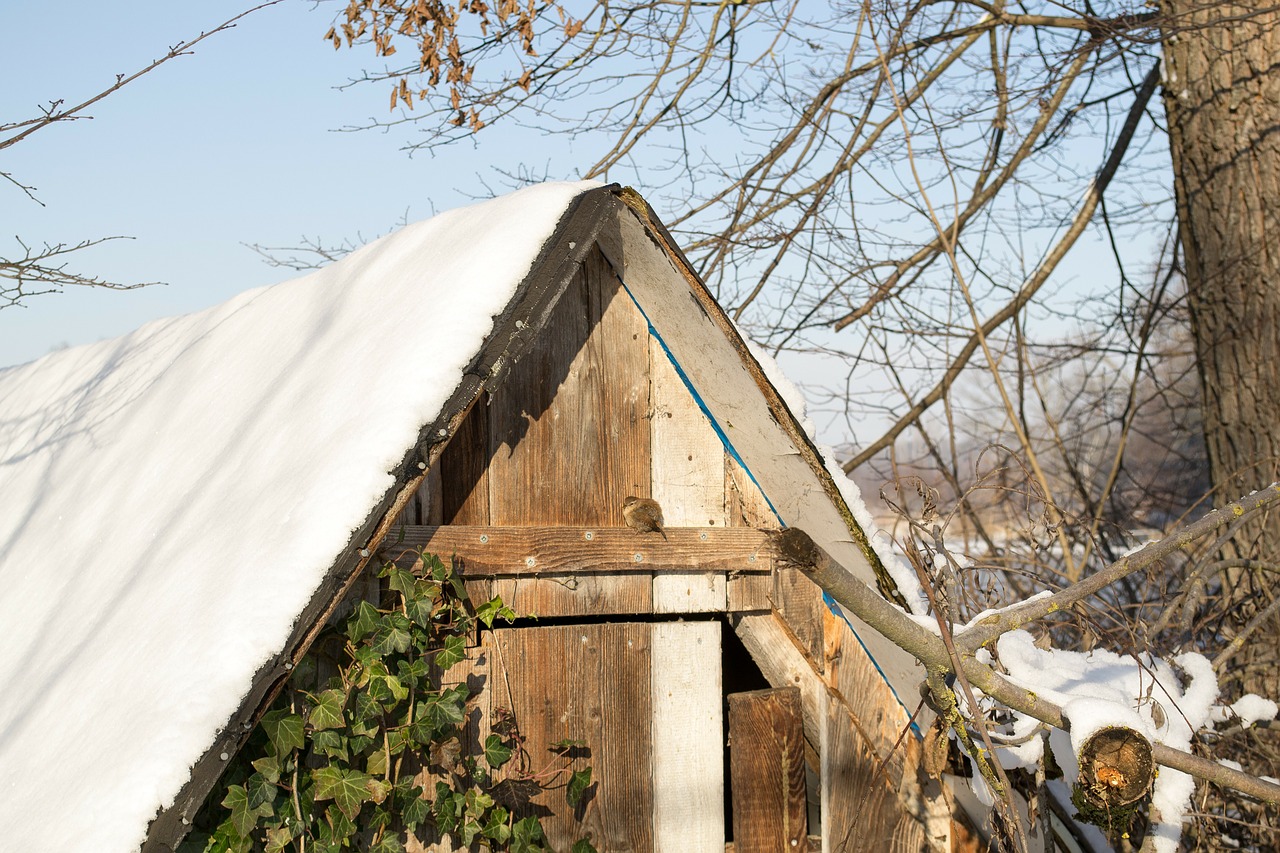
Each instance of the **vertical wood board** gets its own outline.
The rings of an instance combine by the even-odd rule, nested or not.
[[[733,810],[733,834],[736,853],[775,853],[779,851],[804,849],[807,833],[807,807],[801,696],[798,688],[777,688],[729,695],[728,699]]]
[[[490,455],[488,419],[489,395],[481,394],[442,453],[438,464],[441,482],[440,516],[445,524],[484,525],[490,524],[488,473]]]
[[[600,851],[652,851],[652,817],[655,787],[650,772],[652,707],[650,688],[650,626],[642,623],[603,624],[501,629],[493,631],[488,700],[493,706],[511,708],[525,742],[533,771],[558,762],[548,747],[564,739],[583,740],[590,754],[575,760],[573,769],[591,767],[594,786],[578,810],[569,810],[561,787],[546,791],[531,800],[535,808],[552,812],[541,819],[553,850],[567,850],[577,839],[590,835],[593,845]]]
[[[495,393],[489,411],[491,461],[488,473],[492,525],[620,525],[621,500],[628,494],[649,490],[649,461],[647,325],[633,304],[624,295],[604,258],[594,250],[554,309],[551,318],[529,352],[513,366]]]
[[[653,827],[654,850],[658,853],[723,853],[725,841],[724,808],[724,729],[720,664],[721,658],[721,624],[717,621],[698,622],[666,622],[653,624],[651,687],[653,706],[653,742],[652,767],[654,798]]]
[[[725,526],[725,504],[722,443],[656,340],[650,340],[651,415],[652,435],[652,497],[663,506],[665,522],[669,527]],[[653,581],[653,600],[655,613],[722,612],[727,607],[726,582],[723,573],[695,574],[658,574]]]

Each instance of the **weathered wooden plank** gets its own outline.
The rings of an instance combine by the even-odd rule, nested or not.
[[[520,616],[545,618],[575,616],[595,616],[657,613],[652,598],[652,574],[629,572],[616,574],[596,573],[572,575],[550,574],[542,576],[482,578],[464,582],[471,600],[478,603],[487,601],[497,595]],[[760,589],[759,596],[767,602],[772,580],[768,574],[736,575],[732,589],[745,589],[747,581],[757,581],[752,585]],[[768,607],[745,607],[730,599],[727,612],[765,612]],[[688,576],[700,581],[707,577],[699,572]]]
[[[488,471],[490,453],[488,435],[488,395],[482,394],[464,419],[454,437],[442,453],[438,465],[440,470],[441,486],[440,518],[445,523],[484,525],[490,522]]]
[[[621,502],[626,495],[649,492],[649,451],[647,357],[647,324],[624,293],[603,257],[594,249],[548,320],[549,332],[537,340],[532,351],[515,364],[494,394],[489,408],[490,444],[489,491],[492,523],[500,525],[619,525]]]
[[[653,849],[659,853],[721,853],[725,844],[722,685],[720,666],[721,656],[721,624],[717,621],[654,623],[652,627],[652,663],[651,676],[653,752],[652,769],[654,795],[653,816]]]
[[[824,849],[831,852],[868,853],[894,850],[894,833],[900,815],[894,786],[874,753],[860,735],[844,703],[833,698],[827,704],[827,713],[822,721],[824,728],[821,776]]]
[[[729,526],[735,528],[754,528],[768,530],[777,529],[778,523],[764,497],[739,464],[729,454],[723,453],[726,520]],[[773,585],[772,580],[765,584],[760,577],[750,574],[730,574],[727,584],[728,610],[732,612],[770,609],[773,605]]]
[[[509,707],[525,740],[529,771],[557,765],[550,746],[566,738],[585,741],[589,755],[574,761],[575,770],[590,765],[595,786],[585,803],[575,811],[568,808],[562,788],[541,792],[530,800],[530,809],[550,813],[542,818],[552,850],[567,850],[575,840],[589,834],[597,850],[646,851],[653,849],[651,820],[654,792],[650,769],[652,709],[650,687],[650,624],[615,623],[494,630],[489,686],[494,704]]]
[[[427,475],[417,494],[420,507],[419,524],[439,526],[444,523],[443,516],[443,487],[441,467],[438,462],[428,470]]]
[[[720,529],[725,528],[725,504],[722,443],[656,339],[649,339],[651,389],[652,461],[652,497],[663,506],[666,525],[676,527],[702,527]],[[723,612],[727,606],[726,581],[724,575],[659,574],[654,580],[654,608],[658,613]]]
[[[764,496],[745,470],[733,457],[726,452],[723,456],[725,486],[726,512],[730,526],[776,529],[780,525]]]
[[[823,613],[823,628],[825,640],[823,657],[826,663],[826,679],[844,700],[866,743],[874,744],[877,755],[884,763],[890,784],[897,786],[905,773],[914,773],[916,766],[908,760],[914,755],[918,764],[919,748],[908,748],[907,740],[917,737],[912,733],[903,734],[906,721],[895,712],[896,702],[890,702],[889,697],[877,705],[868,703],[866,697],[877,697],[887,693],[887,686],[882,676],[863,652],[858,641],[841,618],[828,610]]]
[[[781,566],[774,572],[773,579],[772,603],[786,626],[795,636],[806,653],[817,665],[820,673],[825,670],[824,645],[824,616],[829,610],[822,597],[822,590],[798,569],[788,566]]]
[[[728,576],[726,585],[727,601],[728,612],[763,611],[771,609],[773,582],[771,575],[753,573],[731,572]]]
[[[653,613],[652,594],[652,574],[631,572],[627,573],[609,573],[555,574],[525,577],[499,577],[465,581],[471,601],[479,603],[498,597],[515,611],[518,616],[538,618],[649,614]]]
[[[801,849],[807,835],[807,811],[801,694],[798,688],[789,687],[732,694],[728,696],[734,848],[741,853],[765,853]]]
[[[820,836],[814,835],[808,835],[803,844],[796,848],[788,848],[787,853],[822,853],[822,840]],[[737,848],[734,842],[729,842],[725,844],[724,853],[736,853]]]
[[[463,559],[468,577],[592,573],[650,573],[658,571],[770,573],[776,554],[766,532],[743,528],[699,529],[669,528],[665,539],[657,533],[639,534],[625,527],[480,527],[451,525],[442,527],[406,526],[396,534],[399,548],[419,548],[446,558],[455,554]]]

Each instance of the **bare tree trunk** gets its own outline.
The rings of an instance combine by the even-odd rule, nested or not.
[[[1280,13],[1274,5],[1260,13],[1257,5],[1223,4],[1201,0],[1167,0],[1165,105],[1168,118],[1179,222],[1203,394],[1204,428],[1213,482],[1224,500],[1276,480],[1280,450]]]
[[[1184,252],[1189,303],[1203,393],[1204,430],[1212,480],[1219,503],[1277,480],[1280,455],[1280,13],[1276,5],[1219,3],[1200,0],[1165,0],[1165,95],[1181,241]],[[1274,618],[1262,638],[1245,651],[1234,674],[1245,690],[1274,694],[1280,630]],[[1280,513],[1271,513],[1269,518],[1241,526],[1222,555],[1280,563]],[[1270,572],[1236,568],[1223,575],[1228,592],[1244,605],[1237,611],[1246,617],[1280,592]]]

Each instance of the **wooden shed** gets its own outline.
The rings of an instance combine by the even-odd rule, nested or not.
[[[459,670],[481,687],[481,706],[510,708],[533,752],[568,736],[589,744],[596,785],[593,808],[576,813],[548,801],[544,821],[556,849],[588,832],[599,851],[724,851],[728,840],[738,850],[909,851],[949,848],[953,820],[919,769],[919,738],[909,719],[923,672],[903,651],[827,606],[818,587],[774,559],[767,532],[796,525],[872,586],[888,578],[837,478],[757,359],[646,203],[632,190],[611,186],[586,188],[573,198],[486,338],[394,471],[395,483],[369,512],[296,618],[288,642],[253,677],[249,692],[192,769],[177,798],[151,822],[144,850],[171,850],[278,684],[341,602],[394,543],[458,558],[474,601],[500,596],[521,618],[480,632]],[[625,528],[620,510],[627,495],[654,498],[665,511],[665,536]]]
[[[864,539],[823,461],[734,328],[639,196],[616,187],[590,191],[569,211],[507,321],[493,335],[469,387],[461,388],[447,412],[449,437],[431,448],[427,473],[409,484],[392,524],[397,542],[460,558],[474,602],[496,597],[537,621],[483,631],[470,663],[491,703],[510,707],[535,755],[566,736],[590,743],[599,798],[582,825],[564,812],[545,820],[557,849],[588,832],[601,851],[722,850],[727,836],[749,835],[743,850],[805,849],[807,834],[830,850],[914,850],[926,847],[915,767],[917,744],[900,701],[869,653],[805,577],[775,564],[765,533],[791,523],[827,533],[827,544],[871,575]],[[629,495],[652,497],[665,509],[666,535],[640,535],[622,526],[622,500]],[[799,688],[794,705],[783,696],[745,692],[768,687]],[[911,679],[911,665],[894,656],[891,661]]]

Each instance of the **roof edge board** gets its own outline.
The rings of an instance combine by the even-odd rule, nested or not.
[[[191,830],[195,815],[226,768],[228,760],[245,744],[255,724],[282,688],[295,662],[304,657],[321,626],[373,557],[396,514],[427,470],[438,458],[481,393],[499,381],[506,369],[523,355],[545,323],[595,241],[602,225],[610,219],[605,208],[615,205],[616,184],[583,192],[569,205],[505,308],[493,318],[493,327],[436,418],[420,430],[417,441],[391,471],[395,480],[354,533],[298,617],[286,645],[258,669],[242,702],[191,769],[190,775],[170,806],[161,810],[149,825],[142,853],[167,853],[174,850]]]

